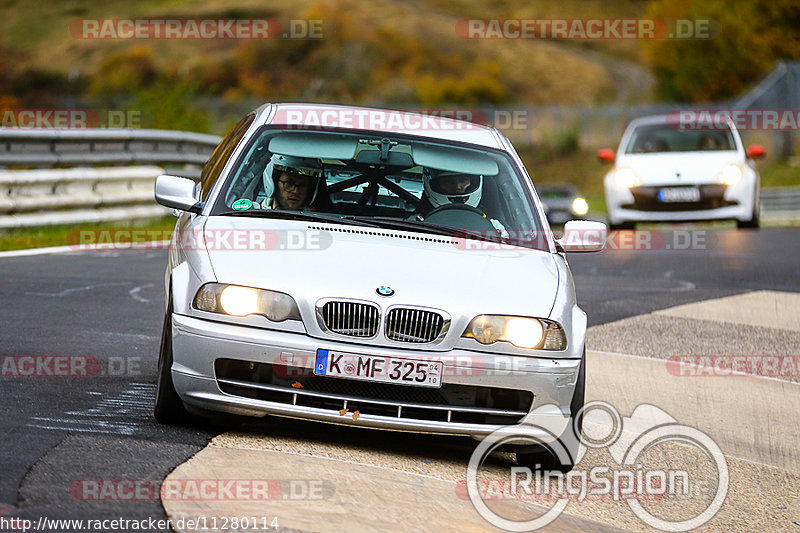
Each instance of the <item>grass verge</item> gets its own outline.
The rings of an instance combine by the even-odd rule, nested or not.
[[[80,244],[82,231],[88,238],[96,237],[98,231],[135,230],[157,232],[153,235],[163,236],[162,240],[166,239],[174,228],[176,220],[173,216],[147,219],[122,221],[91,224],[93,223],[65,225],[41,226],[43,227],[0,230],[0,251],[5,251],[46,247],[74,245]],[[124,235],[115,234],[114,238],[118,241],[125,242],[131,242],[131,238],[126,239]]]

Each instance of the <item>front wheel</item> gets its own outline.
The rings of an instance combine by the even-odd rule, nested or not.
[[[760,223],[759,205],[758,200],[754,201],[754,206],[751,220],[742,221],[737,219],[737,229],[759,229]]]
[[[171,371],[173,360],[171,326],[172,308],[171,295],[170,302],[164,318],[158,365],[157,386],[155,396],[154,415],[156,420],[161,423],[174,425],[186,421],[189,415],[176,391],[172,378]]]
[[[570,406],[570,417],[571,422],[557,441],[548,445],[539,445],[529,452],[520,452],[516,453],[518,465],[527,467],[534,471],[546,471],[566,473],[572,470],[577,461],[582,430],[583,416],[583,409],[585,402],[585,379],[586,355],[584,350],[573,396]]]

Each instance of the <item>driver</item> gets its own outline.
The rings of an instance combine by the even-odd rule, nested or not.
[[[476,175],[469,175],[450,171],[438,170],[424,167],[422,172],[423,192],[422,200],[416,215],[421,221],[430,212],[435,209],[450,204],[462,204],[478,208],[482,194],[482,176]]]
[[[299,211],[309,210],[309,206],[316,198],[323,172],[320,160],[303,158],[278,154],[273,154],[263,173],[263,180],[266,198],[262,203],[263,208]]]
[[[422,221],[435,209],[452,204],[462,204],[473,208],[484,214],[485,210],[480,204],[482,198],[483,176],[467,174],[424,167],[422,172],[423,192],[421,203],[415,214],[416,219]],[[504,226],[497,219],[489,219],[496,230],[502,234],[507,234]]]

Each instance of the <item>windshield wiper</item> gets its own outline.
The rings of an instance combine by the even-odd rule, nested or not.
[[[474,230],[469,230],[436,224],[415,220],[402,219],[391,217],[380,217],[352,216],[347,219],[369,222],[381,227],[387,227],[424,233],[428,233],[445,236],[466,238],[496,242],[502,242],[501,237],[484,231]]]
[[[261,218],[268,218],[309,221],[348,225],[375,227],[380,227],[371,223],[367,220],[354,220],[350,218],[342,218],[336,215],[326,215],[314,213],[273,210],[243,210],[239,211],[227,211],[215,214],[215,216],[249,216]]]

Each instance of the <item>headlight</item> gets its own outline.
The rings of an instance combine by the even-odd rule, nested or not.
[[[257,313],[259,309],[258,303],[258,291],[255,289],[237,286],[227,286],[221,292],[219,296],[219,300],[222,310],[228,314],[236,316],[245,316]]]
[[[738,165],[732,164],[724,166],[718,177],[718,181],[724,184],[729,186],[734,185],[740,181],[743,176],[742,169]]]
[[[281,322],[285,320],[300,320],[300,314],[294,299],[290,296],[283,293],[267,290],[240,286],[215,283],[208,283],[201,287],[194,298],[193,307],[199,310],[236,316],[245,316],[253,314],[263,315],[272,322]]]
[[[589,207],[588,202],[584,199],[579,197],[574,199],[572,203],[572,209],[573,213],[577,215],[582,216],[588,213]]]
[[[484,345],[488,345],[501,341],[508,342],[520,348],[560,351],[566,349],[566,339],[563,329],[558,323],[543,319],[495,315],[479,315],[472,320],[461,337],[472,338]]]
[[[640,181],[633,170],[629,168],[618,168],[614,173],[613,179],[617,186],[627,188],[631,188],[635,186],[639,185]]]

